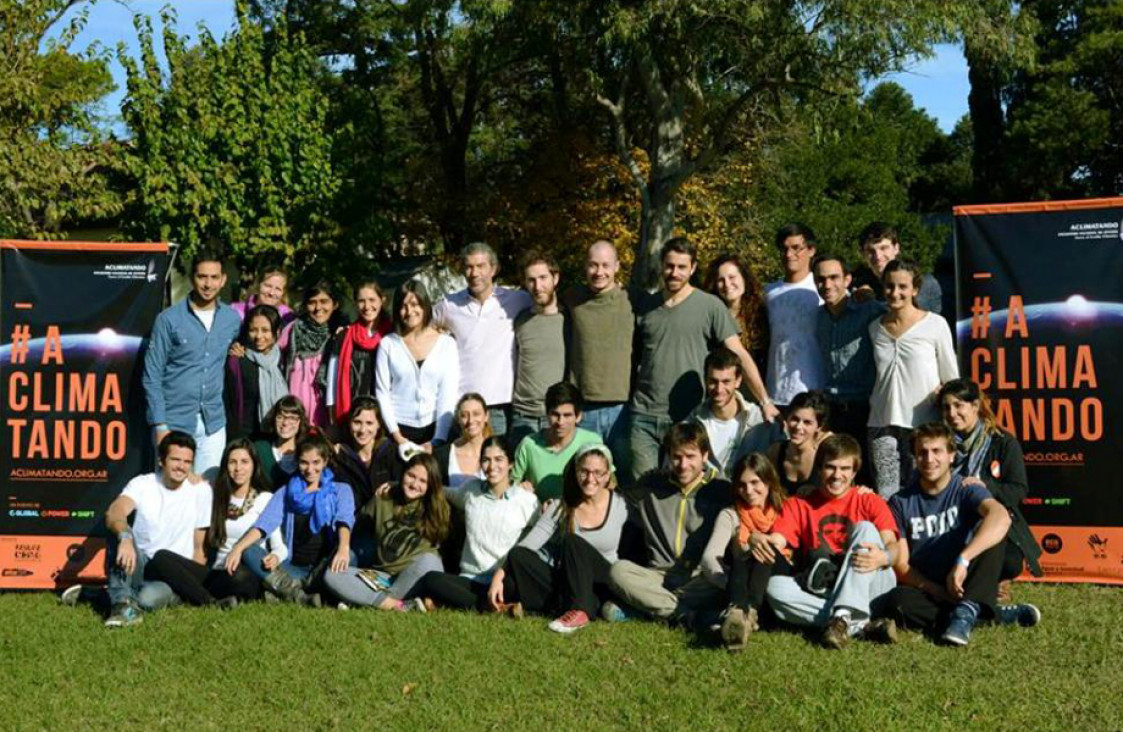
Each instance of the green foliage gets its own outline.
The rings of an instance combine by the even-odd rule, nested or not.
[[[78,12],[59,36],[44,45],[44,39],[70,8],[78,4],[73,0],[0,0],[0,237],[61,237],[61,227],[83,220],[108,218],[120,210],[120,200],[107,183],[107,173],[113,162],[114,146],[104,142],[96,129],[95,103],[114,88],[105,61],[92,51],[77,56],[67,50],[85,22],[86,13]]]
[[[1044,0],[1027,4],[1038,17],[1042,29],[1037,36],[1038,65],[1021,73],[1008,90],[1009,104],[1006,147],[1007,198],[1028,199],[1115,195],[1123,191],[1123,47],[1123,4],[1113,0]]]
[[[356,256],[342,262],[336,248],[341,239],[332,210],[345,181],[332,162],[333,143],[347,128],[328,125],[329,100],[322,85],[326,70],[298,33],[289,33],[284,22],[274,24],[269,34],[238,5],[238,26],[220,43],[201,27],[197,45],[191,46],[174,29],[174,13],[165,9],[163,43],[169,68],[166,74],[158,63],[150,19],[136,17],[141,50],[139,60],[129,57],[122,46],[117,52],[129,78],[122,112],[132,137],[125,161],[136,189],[122,225],[128,237],[169,239],[184,246],[184,260],[210,239],[223,243],[244,271],[251,273],[264,264],[284,262],[305,276],[322,275],[363,266]]]
[[[108,631],[90,607],[61,608],[48,593],[0,595],[0,649],[4,653],[5,729],[85,729],[98,724],[147,730],[311,730],[336,729],[439,730],[988,730],[1119,730],[1123,725],[1118,690],[1123,684],[1117,649],[1123,646],[1118,587],[1017,585],[1017,600],[1038,603],[1045,621],[1034,629],[979,627],[967,649],[942,648],[911,632],[894,648],[857,642],[841,652],[826,651],[798,632],[770,631],[754,634],[745,653],[733,655],[698,642],[686,632],[642,621],[613,625],[599,622],[569,637],[548,632],[545,619],[511,620],[450,611],[426,615],[357,610],[343,612],[274,605],[241,606],[232,611],[180,608],[149,614],[139,627]]]
[[[896,226],[910,254],[930,267],[947,233],[924,226],[920,214],[932,211],[935,202],[918,198],[936,193],[954,195],[943,186],[955,184],[956,155],[932,117],[914,108],[912,99],[898,84],[886,83],[875,87],[860,104],[840,106],[830,118],[830,126],[811,130],[806,124],[792,124],[774,146],[767,147],[748,195],[756,204],[766,237],[781,224],[799,220],[815,229],[823,249],[843,254],[853,262],[858,263],[857,234],[872,220],[888,221]],[[966,165],[960,155],[958,170]]]

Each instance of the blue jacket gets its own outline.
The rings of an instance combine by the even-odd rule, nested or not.
[[[228,350],[241,329],[241,320],[231,306],[217,302],[214,321],[209,332],[189,306],[186,298],[157,315],[145,356],[143,379],[147,400],[147,421],[150,425],[165,424],[170,428],[194,434],[198,415],[202,413],[206,431],[209,436],[226,426],[223,398],[224,366]]]

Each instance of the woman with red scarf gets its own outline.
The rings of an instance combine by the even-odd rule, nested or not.
[[[750,453],[738,460],[731,473],[734,504],[720,513],[701,560],[702,573],[712,582],[727,589],[730,603],[723,616],[722,637],[726,648],[731,651],[743,651],[749,634],[758,627],[758,613],[762,609],[768,581],[777,565],[787,566],[786,558],[780,557],[766,562],[753,551],[754,540],[760,541],[771,531],[787,497],[775,468],[769,459],[760,453]],[[722,562],[727,556],[731,557],[727,568]]]
[[[392,328],[392,322],[383,309],[384,297],[381,287],[373,281],[359,283],[355,288],[354,296],[358,317],[354,322],[335,335],[330,346],[326,382],[326,402],[329,407],[332,424],[346,425],[353,400],[361,396],[372,396],[374,391],[374,374],[375,352],[382,339]]]

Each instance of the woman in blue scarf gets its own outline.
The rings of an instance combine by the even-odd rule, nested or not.
[[[332,452],[331,444],[321,436],[309,436],[297,444],[298,471],[285,486],[277,490],[257,521],[236,544],[226,560],[226,568],[232,575],[244,560],[248,569],[261,577],[266,590],[283,599],[318,606],[320,596],[307,594],[306,590],[327,570],[333,573],[343,572],[350,565],[350,542],[355,513],[353,493],[348,484],[335,482],[332,472],[327,466]],[[279,563],[274,556],[267,556],[258,543],[261,538],[269,535],[280,526],[290,557]]]

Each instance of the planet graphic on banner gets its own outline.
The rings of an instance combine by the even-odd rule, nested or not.
[[[1079,294],[1074,294],[1065,301],[1024,306],[1026,328],[1037,342],[1053,340],[1065,342],[1071,339],[1086,340],[1090,331],[1098,331],[1105,328],[1123,328],[1123,303],[1092,301]],[[992,310],[987,317],[990,333],[1000,335],[1005,332],[1009,309]],[[971,334],[973,318],[966,318],[957,322],[956,329],[959,342],[966,340]]]
[[[140,350],[143,339],[136,336],[119,334],[111,328],[103,328],[98,333],[63,335],[60,340],[65,367],[75,371],[106,369],[109,364],[116,365],[126,363],[135,359]],[[27,341],[25,355],[16,352],[18,363],[12,363],[12,344],[6,344],[0,347],[0,367],[7,371],[15,369],[25,370],[41,364],[46,342],[46,338],[38,338]],[[56,365],[52,357],[51,365]]]

